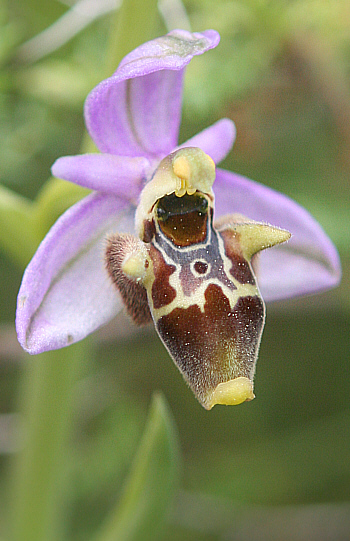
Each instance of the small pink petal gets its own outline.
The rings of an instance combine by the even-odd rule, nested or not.
[[[137,157],[133,158],[108,154],[99,154],[97,153],[63,157],[56,160],[52,167],[52,174],[56,177],[70,181],[85,187],[105,193],[113,194],[127,200],[137,202],[139,194],[150,170],[150,163],[145,157]]]

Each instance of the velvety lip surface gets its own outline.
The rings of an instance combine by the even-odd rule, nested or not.
[[[185,68],[194,56],[202,54],[218,45],[220,37],[213,29],[199,33],[177,30],[140,46],[124,58],[115,73],[92,90],[85,103],[85,121],[90,134],[101,153],[62,157],[55,162],[52,169],[54,175],[95,191],[65,212],[48,233],[25,271],[18,297],[16,324],[20,344],[32,354],[65,346],[83,338],[108,321],[121,309],[122,303],[117,291],[112,287],[105,269],[104,257],[105,237],[112,232],[134,232],[134,215],[142,188],[152,177],[161,160],[179,147],[198,146],[218,164],[231,149],[235,136],[235,127],[231,119],[222,119],[179,146],[178,137],[181,114],[183,80]],[[261,253],[258,273],[259,285],[266,300],[276,300],[315,292],[332,287],[340,281],[340,263],[335,247],[319,225],[306,210],[282,194],[230,172],[218,169],[214,188],[216,202],[215,219],[225,214],[240,213],[253,220],[264,221],[291,231],[293,239],[287,244]]]

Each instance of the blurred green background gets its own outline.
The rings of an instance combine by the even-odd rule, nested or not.
[[[67,540],[89,540],[117,500],[142,434],[152,394],[159,389],[166,398],[176,424],[181,453],[180,483],[165,518],[162,533],[153,539],[209,541],[230,540],[346,540],[350,538],[350,384],[349,372],[350,265],[350,6],[347,0],[189,0],[160,2],[161,12],[155,19],[152,38],[170,29],[189,24],[194,32],[213,27],[221,33],[220,47],[193,60],[187,71],[180,141],[184,140],[225,115],[235,121],[238,135],[235,147],[222,165],[287,194],[306,207],[317,218],[339,249],[343,268],[343,280],[339,288],[317,296],[269,305],[255,383],[256,400],[235,408],[217,406],[209,413],[196,402],[151,327],[136,333],[123,314],[92,337],[77,376],[70,415],[73,423],[65,459],[66,490],[63,508]],[[71,10],[74,2],[35,0],[0,0],[0,181],[6,188],[33,200],[46,183],[53,160],[62,155],[79,153],[84,139],[83,105],[86,94],[105,76],[100,65],[106,54],[113,2],[79,2],[80,9]],[[23,379],[35,360],[24,354],[17,343],[14,328],[16,298],[24,266],[1,245],[0,258],[0,538],[8,539],[8,518],[14,464],[27,429],[23,410]],[[52,202],[44,231],[76,197],[75,191]],[[107,8],[87,24],[84,8],[91,14],[98,4]],[[135,29],[130,23],[131,42]]]

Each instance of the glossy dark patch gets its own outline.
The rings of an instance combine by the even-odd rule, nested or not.
[[[185,194],[183,197],[177,197],[174,193],[160,199],[157,205],[156,212],[160,229],[164,234],[168,238],[176,245],[182,247],[200,243],[205,241],[207,235],[208,209],[208,202],[205,197],[198,194],[190,195]]]
[[[174,192],[173,194],[167,195],[160,199],[157,205],[156,213],[159,220],[166,221],[170,217],[176,215],[181,215],[195,211],[202,214],[206,214],[208,207],[208,201],[204,196],[197,194],[190,195],[186,194],[181,197],[176,196]]]

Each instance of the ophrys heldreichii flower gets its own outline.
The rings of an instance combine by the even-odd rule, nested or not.
[[[108,321],[125,305],[136,323],[142,324],[153,318],[158,333],[199,400],[208,409],[216,403],[238,403],[253,397],[252,382],[264,319],[263,298],[268,301],[321,291],[337,284],[340,276],[339,258],[333,245],[320,226],[304,209],[282,194],[235,174],[215,167],[231,149],[236,134],[232,121],[224,118],[183,144],[178,145],[184,69],[192,58],[216,46],[220,36],[213,30],[193,34],[178,30],[143,45],[125,57],[113,76],[99,84],[88,96],[85,107],[85,118],[88,130],[100,153],[60,158],[53,166],[53,175],[92,189],[93,193],[69,209],[56,223],[42,242],[25,273],[19,294],[16,325],[20,343],[30,354],[63,347],[83,338]],[[283,245],[262,252],[256,266],[253,254],[279,243]]]

